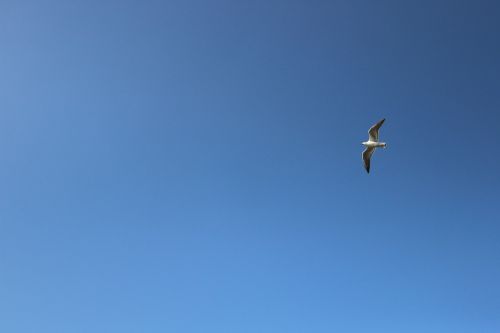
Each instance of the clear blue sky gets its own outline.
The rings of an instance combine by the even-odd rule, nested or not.
[[[0,2],[0,332],[16,333],[122,333],[135,332],[218,333],[334,332],[353,333],[496,333],[500,331],[500,189],[498,140],[500,121],[500,6],[497,1],[294,1],[194,1],[15,1]],[[389,149],[375,152],[369,176],[362,167],[361,154],[369,126],[383,117],[388,118],[380,132]]]

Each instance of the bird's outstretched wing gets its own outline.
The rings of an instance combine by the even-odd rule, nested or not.
[[[362,156],[364,163],[365,168],[367,172],[368,174],[370,170],[370,160],[375,148],[372,148],[368,147],[363,151]]]
[[[369,141],[371,141],[378,142],[379,134],[379,132],[378,134],[380,128],[384,122],[385,120],[385,118],[384,118],[371,127],[368,132],[369,136]]]

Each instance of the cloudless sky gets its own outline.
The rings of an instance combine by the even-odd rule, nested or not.
[[[203,0],[139,1],[0,1],[0,331],[12,333],[104,332],[243,333],[309,332],[380,333],[500,333],[500,147],[500,4],[496,1],[370,1],[366,0],[318,1],[277,0],[257,1]],[[379,134],[389,147],[374,153],[370,175],[363,170],[361,155],[368,128],[383,117],[387,119]]]

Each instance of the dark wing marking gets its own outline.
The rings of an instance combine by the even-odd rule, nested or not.
[[[378,132],[385,120],[385,118],[384,118],[371,127],[368,132],[369,136],[369,141],[371,141],[378,142],[379,134]]]
[[[375,148],[367,148],[363,151],[362,156],[364,163],[365,168],[368,174],[370,170],[370,160]]]

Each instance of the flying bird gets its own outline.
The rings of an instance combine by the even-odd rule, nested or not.
[[[382,142],[379,142],[379,130],[386,118],[384,118],[371,127],[368,132],[369,137],[368,141],[361,143],[367,148],[363,151],[362,156],[367,174],[370,170],[370,160],[372,155],[376,148],[382,147],[386,149],[386,143]]]

